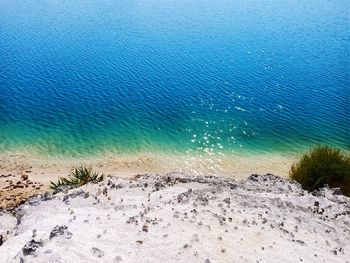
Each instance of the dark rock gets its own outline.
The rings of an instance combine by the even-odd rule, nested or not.
[[[253,181],[258,182],[258,179],[259,175],[255,174],[251,174],[253,175],[249,176],[248,180],[249,180]]]
[[[27,174],[23,174],[21,177],[22,180],[28,180],[28,175]]]
[[[136,217],[132,216],[134,217],[130,217],[126,222],[128,224],[133,224],[138,225],[138,219],[137,221]]]
[[[230,198],[226,198],[222,201],[228,204],[230,204]]]
[[[94,256],[95,256],[99,258],[100,258],[104,256],[104,252],[101,250],[95,247],[92,247],[90,250]]]
[[[82,196],[86,193],[82,190],[79,190],[75,191],[69,194],[70,199],[71,198],[75,198],[79,196]]]
[[[62,186],[58,186],[55,190],[55,193],[62,192],[67,193],[68,191],[69,190],[73,188],[73,186],[65,185],[60,185]]]
[[[155,191],[159,191],[159,190],[164,188],[165,186],[165,185],[159,182],[157,182],[153,185],[155,186]]]
[[[300,240],[295,240],[295,242],[301,245],[306,245],[306,243],[304,241]]]
[[[238,187],[237,184],[229,183],[228,184],[228,185],[232,191],[233,190],[236,189]]]
[[[325,197],[324,191],[321,190],[323,189],[318,189],[313,191],[310,193],[314,196],[319,197]]]
[[[148,226],[146,225],[145,224],[142,228],[143,233],[144,232],[148,232]]]
[[[322,215],[325,211],[325,210],[326,209],[322,208],[318,211],[319,212],[317,213]]]
[[[342,195],[342,190],[339,188],[334,188],[333,191],[333,195]]]
[[[64,225],[60,226],[58,224],[51,232],[49,238],[50,240],[55,237],[59,235],[65,235],[66,238],[69,239],[71,238],[72,234],[69,230],[68,232],[68,227]]]
[[[41,240],[37,241],[33,239],[27,243],[22,249],[23,255],[25,256],[34,254],[34,253],[38,248],[43,246],[43,241]]]
[[[45,193],[40,195],[41,202],[42,201],[46,201],[54,199],[53,198],[52,194],[48,192]]]
[[[179,182],[180,183],[187,183],[191,180],[189,180],[185,178],[176,178],[175,181],[175,183]],[[170,180],[167,181],[170,182]]]

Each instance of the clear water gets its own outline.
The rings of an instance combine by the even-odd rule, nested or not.
[[[182,153],[190,151],[237,152],[243,153],[270,152],[295,153],[319,143],[331,144],[350,151],[350,79],[349,56],[350,26],[349,20],[350,0],[311,1],[295,0],[246,0],[128,0],[49,0],[0,0],[0,151],[32,150],[40,154],[76,156],[109,152],[123,153],[150,152]]]

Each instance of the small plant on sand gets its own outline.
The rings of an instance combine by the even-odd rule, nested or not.
[[[326,146],[319,146],[304,155],[303,155],[299,162],[293,164],[291,168],[290,175],[291,179],[295,180],[301,184],[304,189],[312,191],[320,188],[327,184],[332,188],[339,187],[344,195],[350,196],[350,155],[346,154],[346,153],[334,148]]]
[[[87,167],[89,168],[82,166],[75,168],[71,171],[70,175],[66,178],[59,178],[57,183],[51,182],[50,188],[54,190],[58,190],[60,187],[65,186],[74,187],[78,187],[90,182],[95,183],[101,182],[103,179],[104,175],[97,172],[94,172],[91,167]]]

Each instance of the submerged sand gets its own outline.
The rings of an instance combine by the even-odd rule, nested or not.
[[[290,167],[297,157],[274,154],[246,155],[237,155],[239,154],[226,155],[214,154],[210,153],[203,155],[169,155],[161,154],[117,155],[109,155],[79,158],[75,157],[68,158],[46,157],[21,152],[19,153],[9,153],[0,155],[0,209],[7,208],[12,208],[24,202],[31,196],[45,192],[49,190],[50,181],[56,181],[60,177],[66,177],[70,172],[72,168],[82,165],[91,166],[93,169],[102,173],[128,178],[138,174],[150,173],[157,174],[165,174],[171,172],[180,172],[185,174],[198,175],[216,175],[225,176],[237,179],[244,179],[253,173],[265,174],[266,173],[272,173],[287,178]]]

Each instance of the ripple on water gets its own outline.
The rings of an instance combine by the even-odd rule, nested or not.
[[[108,0],[87,4],[82,1],[51,1],[49,5],[27,1],[1,1],[0,60],[0,150],[30,150],[49,155],[61,154],[66,155],[94,154],[107,151],[124,152],[151,152],[190,153],[195,156],[218,156],[234,152],[297,152],[319,143],[327,143],[349,150],[350,118],[350,88],[347,24],[348,1],[330,1],[326,3],[291,1],[284,3],[251,1],[247,3],[225,0],[213,2],[206,0],[199,6],[197,1],[169,2],[160,0],[127,5]]]

